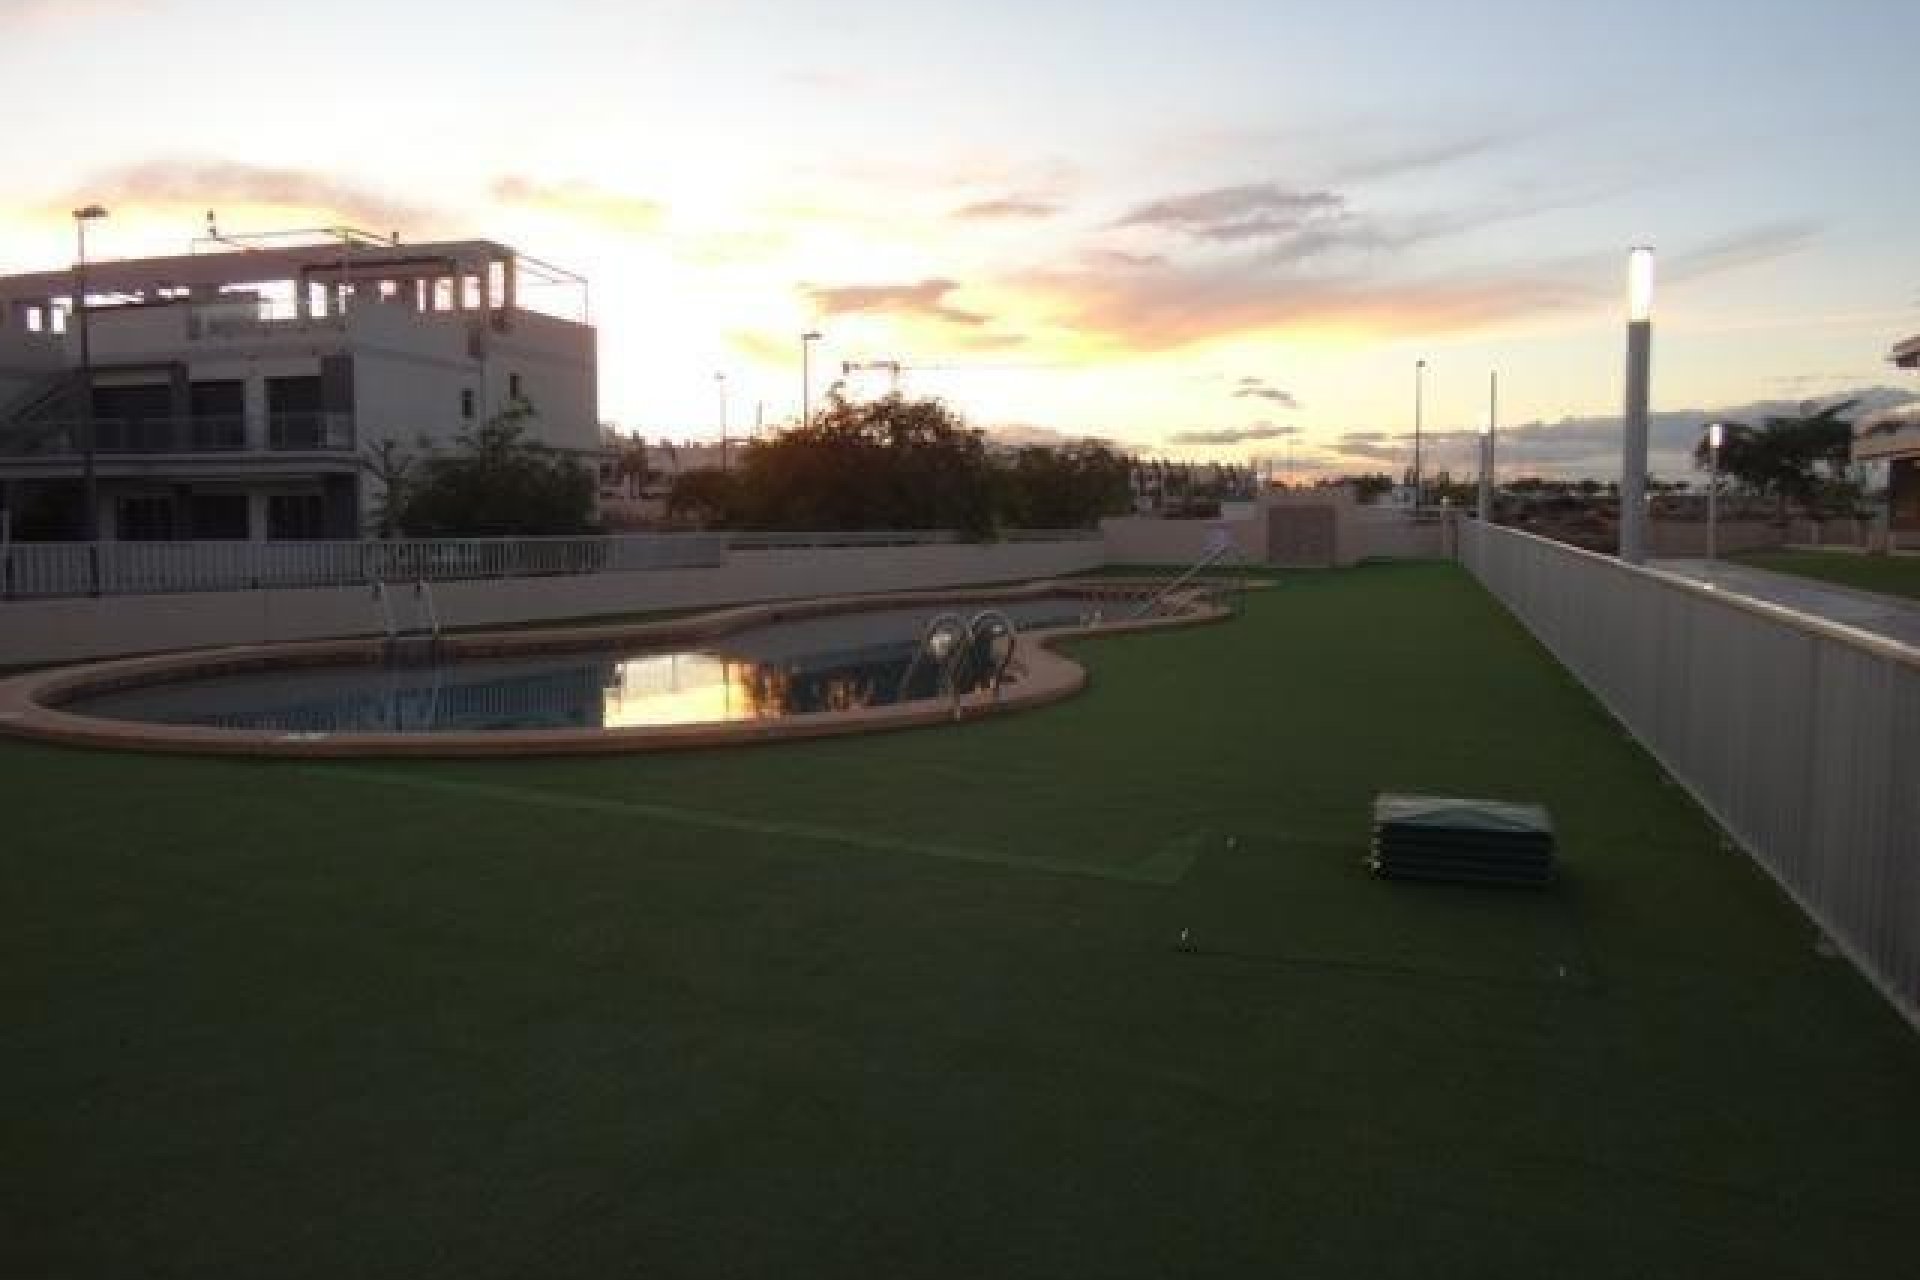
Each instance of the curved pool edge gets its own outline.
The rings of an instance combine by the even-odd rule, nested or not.
[[[955,702],[937,698],[844,711],[801,713],[769,719],[659,726],[392,733],[316,733],[156,724],[75,714],[60,709],[61,703],[116,689],[275,667],[370,664],[383,658],[385,641],[365,638],[232,647],[126,658],[29,673],[0,681],[0,734],[44,743],[154,753],[298,759],[511,757],[634,753],[792,741],[946,724],[1046,705],[1077,694],[1088,683],[1085,668],[1052,648],[1054,643],[1224,620],[1231,612],[1203,597],[1219,583],[1198,582],[1169,599],[1183,606],[1177,614],[1022,632],[1022,677],[999,692],[968,693]],[[922,604],[991,604],[1068,593],[1099,599],[1164,583],[1122,579],[1051,579],[1010,587],[837,596],[732,607],[648,623],[610,624],[447,635],[440,643],[447,655],[471,659],[582,651],[614,644],[696,642],[767,623]]]

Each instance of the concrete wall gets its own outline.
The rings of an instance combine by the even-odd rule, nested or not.
[[[1191,565],[1207,555],[1214,545],[1214,540],[1223,530],[1243,558],[1254,563],[1266,562],[1264,522],[1249,520],[1174,520],[1140,516],[1104,518],[1100,525],[1105,547],[1105,562],[1115,564],[1166,565]]]
[[[1393,559],[1425,559],[1442,558],[1451,554],[1452,543],[1449,529],[1443,521],[1435,519],[1416,522],[1410,512],[1368,508],[1353,523],[1354,559],[1386,558]]]
[[[434,587],[434,598],[444,626],[470,627],[824,595],[1006,582],[1053,576],[1099,567],[1106,560],[1102,541],[802,549],[730,553],[722,567],[449,582]],[[381,630],[379,609],[367,589],[356,587],[0,602],[0,667],[61,662],[186,648],[376,634]],[[412,592],[396,591],[395,609],[403,628],[419,625]]]
[[[498,413],[510,407],[512,375],[519,374],[522,396],[534,407],[540,439],[556,448],[594,452],[602,448],[599,428],[595,337],[594,330],[531,312],[516,311],[506,332],[485,331],[485,413]]]
[[[1217,530],[1225,530],[1244,560],[1255,564],[1284,563],[1273,558],[1277,549],[1283,552],[1288,541],[1282,529],[1270,537],[1269,522],[1276,519],[1284,526],[1289,511],[1325,507],[1334,512],[1334,547],[1326,565],[1348,565],[1367,558],[1443,558],[1452,554],[1452,541],[1444,523],[1437,520],[1416,524],[1408,513],[1356,507],[1350,503],[1306,494],[1299,498],[1262,504],[1254,518],[1233,520],[1170,520],[1136,516],[1105,519],[1101,523],[1109,564],[1189,565],[1206,555]]]

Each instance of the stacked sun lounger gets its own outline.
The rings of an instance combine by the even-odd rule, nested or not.
[[[1541,805],[1386,793],[1376,796],[1370,867],[1383,878],[1539,887],[1555,879],[1555,844],[1550,816]]]

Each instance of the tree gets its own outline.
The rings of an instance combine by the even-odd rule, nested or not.
[[[640,434],[625,435],[608,425],[603,425],[603,446],[614,455],[611,467],[613,477],[618,481],[626,497],[635,498],[642,496],[649,482],[659,474],[650,465],[647,446]]]
[[[1018,528],[1071,528],[1095,526],[1101,516],[1125,514],[1132,511],[1131,460],[1106,445],[1094,441],[1053,448],[1033,446],[1019,449],[1010,459],[997,465],[995,511],[1000,523]]]
[[[666,500],[666,511],[669,519],[689,522],[702,529],[715,526],[723,527],[737,523],[741,505],[740,486],[735,475],[717,468],[697,468],[676,474],[671,480]]]
[[[453,452],[423,456],[408,469],[395,514],[398,526],[408,535],[452,537],[568,535],[594,531],[594,472],[577,460],[527,437],[528,423],[535,415],[531,406],[521,401],[458,438]]]
[[[384,540],[400,535],[402,516],[419,455],[409,451],[396,439],[386,438],[367,442],[362,452],[361,467],[379,481],[380,487],[371,516],[376,536]]]
[[[983,439],[939,399],[908,400],[896,393],[875,401],[855,402],[835,390],[813,420],[746,447],[738,473],[740,518],[751,527],[767,529],[952,529],[977,536],[990,531],[993,521],[990,468]]]
[[[1852,425],[1842,416],[1854,408],[1858,401],[1848,400],[1815,410],[1809,401],[1798,415],[1768,417],[1761,428],[1739,423],[1726,424],[1718,461],[1719,469],[1757,492],[1776,499],[1778,518],[1785,519],[1790,502],[1809,508],[1815,504],[1823,482],[1841,479],[1851,453]],[[1694,452],[1695,467],[1705,470],[1714,465],[1709,441],[1703,438]]]
[[[1390,493],[1395,486],[1391,476],[1382,472],[1366,474],[1344,475],[1316,481],[1317,488],[1328,488],[1347,487],[1353,491],[1356,501],[1363,504],[1369,504]]]

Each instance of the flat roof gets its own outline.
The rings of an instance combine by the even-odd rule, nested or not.
[[[231,249],[166,256],[89,262],[86,269],[89,294],[141,294],[160,289],[227,286],[293,280],[342,268],[359,277],[383,270],[404,274],[424,274],[430,268],[478,270],[497,262],[513,262],[538,282],[585,283],[579,275],[532,258],[498,242],[476,239],[403,244],[333,241],[291,246]],[[27,300],[66,296],[73,291],[74,270],[70,268],[0,277],[0,298]]]

